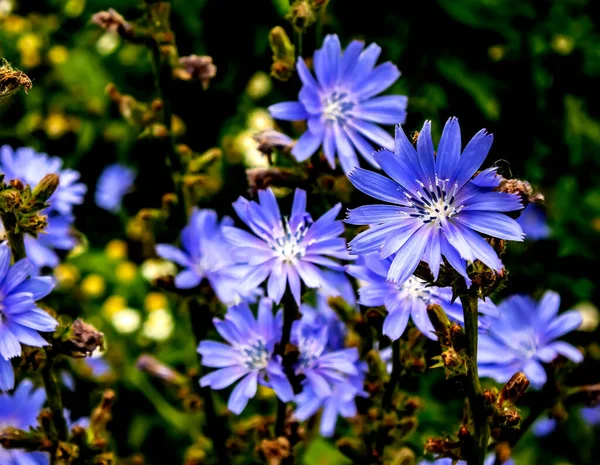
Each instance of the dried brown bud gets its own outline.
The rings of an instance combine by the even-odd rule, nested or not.
[[[7,449],[23,449],[32,451],[41,449],[45,439],[44,436],[39,433],[21,430],[15,428],[9,427],[0,430],[0,447]]]
[[[13,94],[22,88],[26,93],[32,88],[32,82],[28,76],[21,71],[13,69],[11,65],[4,59],[0,59],[0,100]]]
[[[280,465],[284,459],[290,456],[290,444],[288,439],[284,437],[277,437],[276,439],[270,440],[263,440],[258,447],[258,450],[265,459],[269,465]]]
[[[9,184],[10,186],[19,191],[25,190],[24,189],[25,187],[22,181],[18,179],[14,179],[9,182]]]
[[[259,144],[257,148],[260,152],[270,156],[275,149],[284,153],[289,153],[294,145],[295,141],[286,135],[274,130],[270,129],[269,130],[265,130],[253,135],[253,139]]]
[[[104,335],[92,326],[86,323],[82,319],[78,319],[73,322],[67,336],[65,343],[65,347],[70,354],[76,357],[78,356],[83,357],[87,355],[91,355],[98,348],[103,350],[104,346]]]
[[[207,89],[210,81],[212,79],[216,76],[217,68],[213,63],[212,57],[208,56],[188,55],[190,56],[179,57],[179,64],[183,67],[174,70],[175,77],[182,80],[198,80],[201,82],[203,89]]]
[[[304,182],[306,178],[306,174],[297,172],[286,168],[273,167],[271,168],[254,168],[246,170],[249,185],[253,192],[266,188],[272,185],[283,187],[295,187],[299,184]]]
[[[0,192],[0,211],[5,212],[9,212],[13,211],[18,208],[22,203],[21,195],[16,191],[12,189],[8,189]]]
[[[485,389],[482,394],[486,405],[492,405],[496,403],[497,397],[497,392],[491,391],[493,390]]]
[[[98,446],[105,441],[106,427],[112,418],[112,407],[116,396],[114,391],[110,390],[106,390],[103,395],[99,405],[92,412],[90,419],[90,430],[93,435],[94,441]]]
[[[296,0],[291,6],[289,12],[286,17],[297,31],[302,33],[316,21],[316,17],[312,8],[308,0]]]
[[[530,384],[530,383],[526,376],[523,372],[516,372],[511,378],[504,386],[500,393],[499,400],[500,405],[507,401],[513,403],[517,402],[525,393]]]
[[[125,38],[130,38],[133,33],[133,26],[125,20],[123,16],[110,7],[108,11],[102,11],[95,13],[92,17],[91,22],[110,32],[114,32]]]
[[[516,179],[502,179],[497,189],[498,191],[519,195],[525,207],[528,204],[533,201],[540,201],[540,198],[543,199],[543,196],[540,194],[533,195],[533,189],[529,182]]]

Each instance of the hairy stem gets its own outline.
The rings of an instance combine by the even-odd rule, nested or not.
[[[285,292],[283,299],[283,305],[284,309],[282,337],[275,351],[275,355],[280,355],[284,360],[284,370],[287,374],[285,363],[285,351],[287,346],[290,342],[292,324],[296,317],[298,309],[298,307],[291,292]],[[284,435],[285,420],[286,412],[286,403],[278,399],[275,432],[276,437]]]
[[[218,416],[214,404],[212,389],[208,387],[200,387],[199,391],[203,401],[205,417],[204,433],[211,439],[216,456],[217,456],[219,465],[225,465],[229,464],[229,458],[227,450],[226,441],[229,436],[229,432],[224,419]],[[212,325],[210,309],[208,305],[202,303],[193,298],[189,303],[188,308],[191,322],[191,326],[197,345],[206,338],[208,330]],[[199,375],[202,376],[203,372],[201,361],[199,359]]]
[[[392,372],[389,380],[385,387],[382,402],[382,415],[386,412],[391,412],[394,410],[393,401],[393,395],[401,377],[402,365],[401,367],[400,338],[392,342]],[[377,438],[376,450],[379,457],[381,457],[383,453],[388,435],[383,420]]]
[[[467,393],[468,401],[474,428],[474,441],[473,450],[467,455],[467,465],[482,465],[484,461],[490,433],[482,390],[478,374],[477,359],[478,337],[478,300],[477,296],[469,295],[461,295],[460,297],[463,309],[465,334],[467,339],[467,374],[465,382],[465,389]]]

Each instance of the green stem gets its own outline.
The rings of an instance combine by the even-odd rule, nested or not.
[[[290,341],[292,324],[297,315],[298,307],[291,292],[285,292],[283,300],[283,305],[284,309],[282,337],[275,351],[275,355],[280,355],[284,360],[284,370],[287,373],[285,362],[285,350]],[[286,403],[278,399],[277,404],[277,409],[275,431],[275,436],[283,436],[285,427]]]
[[[24,242],[24,235],[20,233],[16,233],[12,232],[7,232],[7,236],[8,240],[12,253],[14,262],[16,262],[24,258],[26,258],[26,254]]]
[[[47,402],[52,414],[52,421],[57,434],[57,438],[61,441],[66,441],[68,436],[68,430],[63,411],[64,411],[60,391],[53,372],[53,362],[51,352],[47,349],[47,359],[41,371],[42,377],[47,398]]]
[[[211,439],[219,465],[225,465],[229,464],[229,457],[226,443],[229,433],[225,420],[217,415],[214,404],[213,395],[211,388],[207,386],[205,387],[200,387],[200,394],[203,400],[205,418],[204,433]],[[196,342],[196,346],[207,337],[208,329],[212,327],[211,312],[209,306],[194,299],[189,302],[188,307],[191,322],[191,326]],[[203,372],[199,353],[199,375],[202,376]]]
[[[402,366],[401,367],[400,338],[392,342],[392,372],[389,380],[385,387],[382,402],[382,417],[387,412],[391,412],[394,410],[393,397],[396,387],[398,384],[401,376]],[[376,450],[379,457],[382,457],[388,435],[385,425],[381,425],[377,437]]]
[[[467,393],[468,401],[474,428],[474,441],[473,450],[468,453],[467,460],[467,465],[482,465],[484,461],[490,434],[490,429],[487,420],[487,415],[485,409],[485,405],[478,373],[477,360],[478,336],[478,297],[473,295],[461,295],[460,297],[463,308],[465,335],[467,339],[467,374],[465,382],[465,389]]]
[[[301,31],[295,31],[295,36],[296,56],[298,57],[302,57],[302,36],[303,32]]]

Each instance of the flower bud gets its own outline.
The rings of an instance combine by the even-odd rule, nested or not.
[[[182,67],[173,71],[176,78],[183,80],[197,80],[201,82],[203,89],[207,89],[210,81],[212,79],[216,76],[217,68],[213,63],[212,57],[208,56],[188,55],[190,56],[179,57],[179,63]]]
[[[275,78],[281,81],[286,81],[293,75],[295,64],[295,48],[284,29],[280,26],[276,26],[269,32],[269,40],[272,52],[273,52],[273,62],[271,68],[271,75]]]
[[[68,331],[64,345],[66,350],[74,357],[83,357],[87,355],[91,355],[98,347],[103,351],[104,343],[104,335],[92,326],[80,319],[76,319],[73,323]]]
[[[45,203],[53,194],[59,186],[59,176],[53,173],[45,176],[41,179],[34,189],[32,194],[34,201],[41,202]]]
[[[275,130],[269,129],[253,134],[253,139],[259,144],[257,149],[262,153],[268,156],[272,154],[274,150],[280,151],[286,154],[290,152],[295,142],[292,138]]]
[[[316,21],[316,17],[312,8],[308,0],[297,0],[291,5],[289,13],[286,16],[296,31],[302,33]]]
[[[258,451],[265,459],[268,465],[278,465],[282,463],[282,461],[290,456],[290,444],[288,439],[284,437],[277,437],[276,439],[270,440],[264,439],[258,447]]]
[[[148,354],[142,354],[138,359],[136,363],[136,368],[139,370],[164,381],[169,384],[178,385],[184,385],[187,381],[184,376],[165,364]]]
[[[523,372],[516,372],[511,378],[504,386],[500,393],[499,400],[500,405],[507,401],[512,403],[516,403],[525,393],[530,383],[526,376]]]
[[[110,32],[118,33],[121,37],[130,38],[133,36],[133,26],[125,20],[123,16],[119,14],[116,10],[109,8],[108,11],[101,11],[94,14],[91,19],[91,22]]]

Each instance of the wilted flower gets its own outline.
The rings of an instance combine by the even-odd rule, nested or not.
[[[577,364],[583,360],[583,355],[574,346],[556,339],[580,326],[582,320],[578,311],[568,311],[558,316],[560,297],[555,292],[547,291],[539,302],[535,302],[532,298],[522,295],[511,296],[498,305],[499,316],[490,327],[488,332],[480,335],[478,360],[480,376],[492,377],[499,382],[506,382],[515,372],[523,371],[533,386],[540,389],[545,383],[547,378],[542,362],[550,362],[561,354]]]
[[[544,239],[550,236],[551,232],[550,228],[547,223],[545,212],[537,204],[530,203],[523,211],[517,219],[517,221],[521,226],[525,234],[525,238],[529,240],[537,240]]]
[[[123,198],[130,190],[135,179],[135,173],[132,169],[120,164],[113,164],[106,167],[100,175],[97,183],[95,195],[95,202],[97,206],[112,213],[116,213],[121,207]]]
[[[44,297],[50,293],[54,286],[52,279],[48,277],[29,277],[34,269],[33,265],[27,259],[23,259],[11,266],[11,253],[6,243],[1,243],[0,248],[0,392],[12,389],[14,385],[14,374],[10,359],[19,356],[21,352],[21,344],[36,347],[48,346],[48,342],[37,332],[53,332],[58,324],[56,320],[43,310],[36,306],[36,301]]]
[[[240,287],[240,279],[245,270],[235,266],[237,261],[236,252],[232,250],[223,235],[224,226],[233,224],[231,218],[226,217],[219,223],[215,210],[195,209],[192,214],[188,225],[182,230],[181,237],[182,250],[168,244],[158,244],[156,248],[157,254],[161,257],[172,261],[185,268],[175,277],[175,287],[182,289],[188,289],[196,287],[205,279],[209,282],[219,299],[226,303],[235,303],[239,298],[253,295]]]
[[[190,55],[190,56],[179,57],[179,63],[183,68],[176,70],[176,75],[179,79],[186,80],[194,79],[200,81],[204,89],[208,88],[208,85],[211,79],[215,77],[217,69],[213,62],[212,57],[206,56]]]
[[[522,205],[517,195],[494,191],[488,187],[481,187],[476,179],[471,179],[487,155],[492,143],[492,136],[481,130],[469,142],[461,155],[461,140],[458,120],[452,117],[444,127],[438,150],[434,153],[429,121],[425,122],[417,141],[417,150],[413,147],[400,126],[396,127],[396,141],[395,154],[381,149],[374,157],[391,179],[370,171],[358,168],[348,175],[356,188],[373,197],[394,205],[368,205],[349,211],[347,222],[351,224],[370,225],[370,229],[359,234],[349,245],[351,252],[361,255],[378,251],[382,260],[396,253],[387,275],[388,280],[402,284],[411,276],[421,260],[427,263],[436,280],[443,257],[465,278],[467,285],[471,283],[466,270],[466,262],[480,261],[495,271],[502,270],[502,264],[497,254],[479,233],[501,239],[521,241],[524,235],[517,222],[503,213],[520,209]],[[489,171],[483,173],[485,181],[491,176]]]
[[[343,272],[343,266],[327,257],[349,259],[345,239],[338,237],[343,231],[343,222],[334,220],[342,207],[339,203],[314,222],[306,210],[306,191],[296,188],[290,217],[282,217],[274,194],[270,189],[258,191],[259,203],[240,197],[233,205],[240,219],[250,227],[255,235],[234,227],[224,226],[223,233],[229,242],[237,248],[248,270],[242,284],[249,289],[254,289],[268,277],[267,290],[268,294],[276,303],[280,302],[288,283],[296,303],[300,305],[301,279],[308,288],[323,287],[325,279],[318,265]]]
[[[281,338],[283,322],[281,311],[274,318],[271,299],[262,298],[258,306],[258,315],[256,319],[247,304],[243,303],[229,308],[224,320],[213,319],[217,331],[228,344],[207,340],[199,342],[198,352],[202,355],[202,365],[219,369],[200,378],[200,386],[209,386],[215,390],[222,389],[241,379],[230,395],[228,405],[229,410],[237,414],[242,412],[251,398],[255,396],[258,383],[272,388],[282,401],[287,402],[293,398],[293,390],[283,371],[280,356],[274,354],[275,345]]]
[[[400,124],[404,122],[407,100],[406,96],[375,96],[391,86],[400,77],[400,71],[390,61],[374,67],[381,50],[375,43],[363,50],[364,42],[354,41],[342,52],[338,35],[327,35],[323,47],[315,52],[313,59],[316,81],[301,58],[297,59],[297,71],[303,85],[297,102],[284,102],[272,105],[269,109],[274,118],[291,121],[308,120],[308,128],[293,148],[292,153],[298,161],[307,160],[322,144],[324,153],[331,167],[335,167],[336,151],[344,172],[348,173],[359,164],[355,149],[373,166],[380,167],[372,155],[374,149],[370,142],[393,150],[393,139],[389,134],[374,123],[387,124]]]
[[[27,430],[33,427],[37,426],[37,418],[46,399],[46,395],[43,389],[35,389],[31,381],[27,380],[23,380],[18,386],[12,394],[4,393],[0,393],[0,424],[3,427],[11,427],[19,429]],[[0,444],[0,462],[3,465],[49,465],[50,459],[48,453],[38,452],[30,452],[19,449],[4,449]]]

